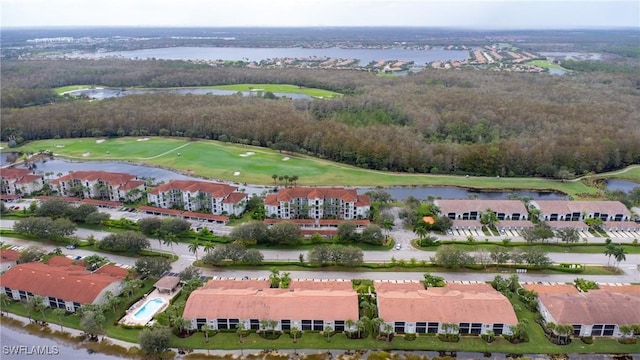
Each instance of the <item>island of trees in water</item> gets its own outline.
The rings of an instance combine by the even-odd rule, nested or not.
[[[102,59],[81,60],[2,61],[2,139],[14,145],[33,139],[84,137],[145,136],[157,135],[220,140],[261,146],[316,156],[371,169],[439,174],[464,174],[498,176],[539,176],[565,178],[586,173],[607,171],[640,162],[640,113],[638,103],[640,77],[637,68],[624,72],[591,72],[560,76],[467,70],[428,70],[402,77],[382,77],[363,72],[291,69],[281,70],[218,68],[182,61]],[[278,83],[325,89],[345,94],[344,98],[329,100],[270,99],[236,96],[206,96],[159,94],[139,95],[96,101],[55,95],[52,88],[76,84],[117,87],[195,87],[240,83]]]

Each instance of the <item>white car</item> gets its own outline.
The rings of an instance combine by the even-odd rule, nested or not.
[[[397,245],[396,246],[396,250],[400,250],[401,249],[401,245],[399,244]]]

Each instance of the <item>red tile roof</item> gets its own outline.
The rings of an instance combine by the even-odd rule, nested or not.
[[[404,321],[409,322],[420,321],[446,323],[474,322],[488,324],[499,323],[513,325],[518,322],[514,309],[507,298],[487,284],[452,284],[448,283],[445,287],[424,289],[423,285],[419,282],[407,283],[393,283],[376,281],[375,285],[378,301],[379,315],[387,322]]]
[[[131,180],[133,181],[129,181],[121,186],[119,189],[122,190],[126,191],[131,190],[145,184],[145,181],[139,180]]]
[[[15,194],[0,194],[0,200],[15,200],[19,198],[19,196]]]
[[[102,181],[110,185],[123,185],[130,181],[138,179],[135,175],[124,173],[110,172],[98,171],[76,171],[61,177],[57,179],[58,183],[62,181],[67,182],[71,180],[92,181]]]
[[[268,194],[265,199],[265,205],[276,206],[281,202],[287,202],[297,198],[316,199],[314,198],[323,199],[333,198],[340,199],[345,202],[352,202],[356,204],[356,206],[370,206],[370,200],[368,195],[358,195],[356,189],[334,188],[320,188],[298,187],[280,189],[276,194]]]
[[[18,179],[23,177],[24,176],[32,173],[32,170],[26,169],[8,168],[4,168],[0,170],[0,175],[2,178],[9,179]]]
[[[42,180],[44,176],[40,175],[32,174],[28,174],[26,175],[25,175],[16,181],[16,184],[28,184],[38,180]]]
[[[84,304],[94,302],[98,296],[106,287],[114,282],[121,281],[122,278],[88,272],[83,266],[73,265],[63,266],[53,265],[36,262],[15,265],[0,276],[0,282],[2,286],[17,290],[21,290],[45,297],[53,297]]]
[[[198,192],[209,193],[215,198],[222,198],[227,196],[236,191],[238,187],[231,186],[226,184],[191,180],[172,180],[169,182],[158,186],[150,190],[149,193],[154,195],[172,190],[180,190],[184,192]]]
[[[602,213],[608,213],[609,215],[622,214],[630,217],[630,213],[625,205],[618,201],[576,201],[554,200],[533,200],[531,203],[539,208],[542,214],[555,214],[564,215],[574,213],[593,213],[597,212]]]
[[[615,293],[604,290],[591,290],[585,293],[563,294],[539,294],[539,300],[552,316],[554,321],[559,324],[582,324],[586,325],[601,324],[610,324],[627,325],[636,323],[640,323],[640,295],[632,293],[628,294]]]
[[[321,320],[357,320],[359,316],[357,293],[351,287],[350,283],[327,281],[315,283],[292,281],[290,289],[270,289],[268,281],[242,280],[211,280],[203,288],[193,291],[187,301],[183,316],[188,319],[201,318],[213,319],[222,318],[257,319],[271,319],[276,320],[285,319],[300,320],[304,319]]]
[[[9,249],[1,249],[0,252],[0,263],[17,261],[19,257],[19,252]]]
[[[129,276],[129,271],[127,269],[117,266],[108,264],[101,267],[94,272],[97,274],[102,274],[108,276],[121,278],[123,279]]]
[[[227,203],[234,204],[238,203],[248,197],[249,196],[245,193],[238,192],[234,192],[230,194],[229,193],[228,197],[223,200],[222,203]]]

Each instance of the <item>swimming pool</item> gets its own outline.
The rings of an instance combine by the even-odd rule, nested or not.
[[[143,320],[152,316],[160,309],[164,302],[164,300],[160,298],[153,298],[148,301],[139,309],[136,312],[133,316],[134,319],[139,320]]]

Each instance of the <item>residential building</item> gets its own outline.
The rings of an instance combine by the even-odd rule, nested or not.
[[[213,329],[234,329],[239,323],[243,323],[246,329],[265,329],[263,320],[271,320],[275,322],[271,330],[287,331],[294,327],[303,331],[308,330],[323,331],[326,326],[330,326],[336,331],[353,330],[344,328],[347,320],[357,321],[359,317],[358,297],[350,281],[291,281],[289,288],[270,288],[269,280],[222,280],[214,279],[190,294],[184,310],[183,317],[191,321],[191,329],[200,329],[205,323]]]
[[[0,189],[1,194],[13,196],[19,196],[28,195],[34,192],[42,190],[44,185],[44,176],[40,175],[34,174],[32,170],[26,169],[8,168],[4,168],[0,173],[1,184]]]
[[[37,262],[18,264],[9,269],[0,276],[0,290],[12,299],[25,301],[29,298],[35,296],[42,296],[46,305],[50,307],[62,308],[70,312],[75,312],[82,304],[102,304],[106,302],[105,294],[109,291],[113,295],[117,295],[122,291],[123,281],[127,271],[108,264],[94,272],[86,270],[82,263],[77,263],[72,260],[62,256],[50,258],[47,263]]]
[[[542,221],[582,221],[592,218],[599,218],[605,221],[629,221],[632,219],[631,214],[624,204],[618,201],[576,201],[554,200],[532,200],[529,204],[539,212],[538,218]]]
[[[527,210],[522,201],[518,200],[497,200],[475,199],[464,199],[460,200],[450,199],[438,199],[433,202],[440,210],[440,215],[448,217],[453,220],[475,220],[479,221],[481,218],[481,214],[490,209],[495,213],[498,221],[509,220],[527,220],[528,216]]]
[[[248,194],[241,192],[237,192],[238,188],[227,184],[189,180],[174,180],[158,186],[149,191],[147,197],[149,203],[154,206],[167,209],[171,208],[178,209],[183,209],[189,212],[204,212],[216,215],[241,215],[245,210]]]
[[[358,195],[356,189],[331,188],[293,187],[279,190],[277,193],[267,195],[265,199],[265,213],[267,217],[283,219],[332,219],[347,220],[364,219],[368,218],[370,209],[370,200],[368,195]]]
[[[11,249],[0,249],[0,273],[5,271],[16,265],[19,258],[19,252]]]
[[[550,322],[561,325],[572,325],[574,330],[573,336],[606,336],[619,337],[623,336],[620,330],[620,326],[625,325],[640,324],[640,286],[634,285],[608,286],[600,286],[600,289],[583,292],[578,291],[576,287],[567,285],[552,285],[524,284],[525,289],[537,291],[538,295],[538,308],[546,324]]]
[[[385,323],[391,325],[396,333],[443,333],[447,331],[447,326],[442,324],[455,324],[459,326],[459,334],[483,334],[490,330],[497,335],[506,334],[511,334],[510,327],[519,323],[512,305],[507,298],[487,284],[481,283],[466,284],[456,283],[447,283],[445,287],[433,287],[426,289],[421,282],[406,282],[374,281],[379,313],[379,317],[384,319]]]
[[[139,179],[134,175],[123,173],[96,171],[75,171],[51,181],[51,185],[56,188],[60,196],[80,197],[106,200],[114,202],[135,201],[141,198],[146,188],[144,181]]]

